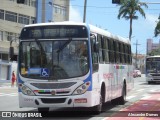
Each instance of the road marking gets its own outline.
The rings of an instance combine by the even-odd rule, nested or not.
[[[0,96],[18,96],[18,93],[8,93],[10,94],[6,93],[0,93]]]
[[[140,99],[141,100],[146,100],[150,98],[152,96],[147,95],[149,96],[146,96]]]
[[[133,98],[137,96],[127,96],[126,99],[128,100]]]
[[[138,89],[140,90],[136,90],[136,91],[140,92],[144,90],[145,89]]]

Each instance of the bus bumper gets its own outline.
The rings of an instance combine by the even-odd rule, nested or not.
[[[155,76],[151,75],[146,75],[146,81],[149,82],[160,82],[160,75],[153,75]]]
[[[22,94],[24,93],[19,92],[19,106],[20,108],[27,107],[39,108],[44,107],[50,107],[48,108],[52,107],[56,108],[71,107],[91,107],[99,104],[99,99],[96,98],[99,98],[99,94],[98,92],[94,92],[94,93],[89,91],[84,94],[80,95],[64,96],[53,96],[55,97],[51,96],[29,96]]]

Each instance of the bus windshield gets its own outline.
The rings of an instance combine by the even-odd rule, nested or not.
[[[147,73],[160,73],[160,61],[147,61],[146,64]]]
[[[51,80],[66,79],[83,76],[84,75],[89,71],[88,55],[87,51],[87,41],[83,40],[72,40],[68,39],[64,40],[44,40],[34,39],[36,40],[28,41],[22,41],[20,47],[20,63],[19,67],[20,71],[20,74],[24,77],[35,79],[44,79]]]

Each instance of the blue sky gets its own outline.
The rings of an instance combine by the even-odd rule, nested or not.
[[[119,20],[117,17],[119,9],[119,6],[115,5],[117,4],[112,4],[112,0],[87,0],[87,6],[86,19],[86,23],[92,24],[107,30],[112,33],[115,34],[119,35],[123,37],[128,37],[129,31],[129,19],[128,21],[122,18]],[[132,37],[133,35],[132,42],[132,51],[134,54],[136,50],[136,46],[134,45],[135,44],[137,39],[140,45],[138,45],[138,53],[142,54],[146,54],[146,39],[151,38],[156,43],[158,43],[160,39],[160,37],[155,38],[154,35],[154,30],[156,25],[156,21],[158,21],[158,18],[160,14],[160,4],[147,4],[148,5],[148,9],[142,7],[145,11],[146,15],[146,19],[141,16],[142,15],[137,14],[139,17],[139,19],[133,21],[133,32]],[[84,0],[70,0],[70,21],[74,21],[83,22],[83,12]],[[160,0],[139,0],[142,2],[158,2],[160,3]]]

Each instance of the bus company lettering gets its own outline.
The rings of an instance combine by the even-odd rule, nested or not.
[[[106,80],[110,78],[113,78],[113,73],[104,73],[103,76],[104,79]]]

